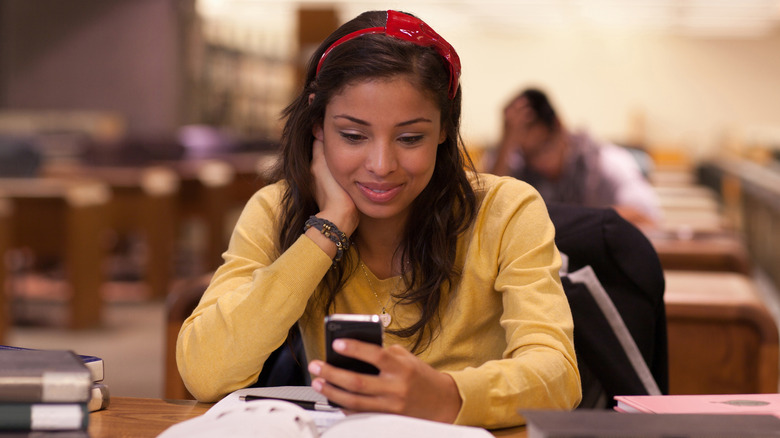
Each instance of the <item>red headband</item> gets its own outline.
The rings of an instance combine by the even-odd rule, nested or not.
[[[461,69],[460,60],[454,48],[441,37],[429,26],[421,20],[410,15],[388,9],[385,27],[376,27],[359,30],[346,35],[334,42],[322,55],[317,66],[316,74],[318,74],[326,57],[336,47],[345,42],[366,34],[385,34],[392,37],[413,43],[420,46],[432,47],[447,61],[450,74],[449,97],[453,99],[457,91]]]

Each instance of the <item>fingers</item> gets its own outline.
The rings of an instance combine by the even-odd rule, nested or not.
[[[352,339],[341,338],[334,341],[332,346],[335,351],[343,356],[353,358],[373,365],[381,371],[381,367],[389,365],[387,359],[383,359],[386,355],[384,349],[377,345]],[[366,393],[363,387],[366,383],[361,377],[376,377],[373,375],[368,375],[344,369],[319,361],[313,361],[313,366],[319,367],[319,369],[311,370],[313,374],[324,378],[331,383],[353,392],[360,393]]]
[[[333,346],[334,350],[343,355],[370,363],[380,370],[380,376],[359,373],[333,366],[318,360],[312,361],[309,366],[309,371],[316,377],[312,382],[312,387],[333,402],[349,410],[360,411],[385,411],[389,408],[388,404],[389,396],[393,394],[397,385],[393,385],[388,377],[394,374],[382,375],[384,369],[393,368],[393,361],[392,355],[388,350],[374,344],[343,338],[334,341]]]
[[[513,124],[518,125],[522,124],[523,125],[533,122],[534,116],[533,112],[525,99],[518,99],[508,106],[505,110],[505,117],[507,121]]]
[[[332,346],[335,351],[343,355],[367,362],[379,368],[379,363],[384,353],[384,349],[380,346],[375,344],[348,338],[340,338],[334,340]]]
[[[338,368],[318,360],[310,362],[309,371],[315,376],[311,386],[331,401],[348,411],[361,412],[383,412],[413,416],[451,423],[457,417],[462,402],[456,385],[451,377],[434,369],[398,345],[393,345],[385,348],[352,340],[343,339],[334,343],[334,348],[341,354],[371,363],[381,370],[379,375],[361,374]]]
[[[312,361],[309,366],[309,370],[315,377],[312,382],[313,389],[325,396],[328,400],[350,411],[377,411],[382,410],[381,394],[377,393],[377,389],[383,386],[377,381],[381,378],[374,375],[362,374],[339,368],[320,361]]]

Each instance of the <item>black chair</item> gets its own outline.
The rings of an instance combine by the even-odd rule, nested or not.
[[[563,204],[549,204],[548,211],[556,229],[556,244],[566,260],[561,273],[563,285],[572,310],[574,322],[574,339],[583,385],[582,408],[610,408],[614,406],[614,395],[668,394],[668,363],[665,310],[663,297],[665,285],[662,267],[654,249],[642,232],[611,209],[590,208]]]
[[[250,387],[293,386],[305,386],[310,384],[310,377],[307,370],[307,363],[301,335],[296,323],[289,331],[287,340],[269,356],[255,384]]]
[[[39,150],[37,145],[33,140],[29,139],[0,135],[0,177],[11,177],[15,178],[26,177],[24,178],[37,176],[43,160],[42,154]]]

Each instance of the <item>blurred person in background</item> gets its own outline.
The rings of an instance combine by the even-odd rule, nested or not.
[[[557,114],[546,94],[539,89],[527,88],[510,101],[504,110],[504,127],[491,172],[497,175],[510,175],[529,183],[537,189],[547,203],[569,203],[592,207],[612,207],[622,216],[636,225],[646,227],[657,225],[661,218],[660,207],[655,192],[643,174],[635,158],[623,147],[596,140],[585,132],[572,132],[568,130]]]

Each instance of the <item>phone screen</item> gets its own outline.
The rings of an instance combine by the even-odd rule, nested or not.
[[[326,363],[346,369],[365,374],[378,374],[379,370],[371,364],[339,354],[332,349],[332,342],[339,338],[350,338],[382,346],[383,328],[378,315],[342,314],[333,314],[325,318]]]

